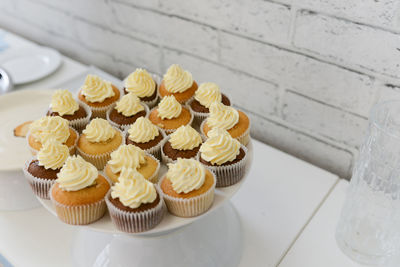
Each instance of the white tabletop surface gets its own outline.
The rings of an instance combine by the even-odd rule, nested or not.
[[[335,237],[334,235],[337,222],[339,218],[342,206],[345,200],[345,196],[349,183],[344,180],[340,180],[326,200],[295,243],[289,251],[279,266],[280,267],[297,267],[301,266],[314,267],[343,267],[360,267],[365,266],[352,261],[344,254],[342,252],[336,244]]]
[[[244,248],[241,266],[276,266],[282,260],[320,205],[337,182],[338,177],[334,175],[259,142],[254,141],[254,161],[252,170],[247,180],[232,201],[241,217],[244,236]],[[70,254],[71,245],[76,233],[77,228],[62,223],[43,208],[37,208],[29,211],[0,211],[0,253],[17,266],[72,266]],[[28,88],[48,88],[61,83],[86,71],[87,67],[64,58],[66,63],[72,62],[71,68],[67,67],[64,74],[54,74],[33,84]],[[322,265],[308,265],[298,264],[295,266],[327,266],[324,260]],[[311,253],[315,247],[311,245],[307,253]]]

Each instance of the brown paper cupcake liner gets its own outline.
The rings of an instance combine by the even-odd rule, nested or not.
[[[49,191],[52,185],[55,183],[56,179],[45,179],[38,177],[34,176],[30,173],[28,171],[29,166],[32,161],[37,159],[34,157],[27,161],[26,162],[23,168],[23,172],[31,187],[34,194],[40,198],[45,199],[50,199],[49,195]]]
[[[71,120],[69,121],[69,125],[75,129],[80,133],[84,130],[86,126],[89,122],[92,116],[92,111],[88,105],[82,102],[78,102],[84,109],[87,115],[86,116],[86,117],[73,120]]]
[[[139,212],[130,212],[121,210],[113,205],[109,199],[111,193],[111,189],[107,194],[105,199],[110,215],[111,219],[113,223],[119,231],[130,233],[135,233],[147,231],[153,228],[159,224],[163,218],[166,210],[164,201],[161,194],[160,195],[160,190],[155,187],[160,197],[160,201],[157,206],[151,209]]]
[[[237,137],[234,138],[239,141],[239,142],[245,146],[247,146],[250,140],[250,123],[249,126],[243,134]],[[206,134],[204,132],[203,127],[207,120],[206,119],[201,123],[200,128],[200,132],[204,141],[205,140],[208,138]]]
[[[163,137],[163,139],[156,145],[155,146],[148,149],[145,149],[144,151],[152,155],[156,158],[161,161],[161,148],[166,137],[165,131],[157,126],[158,129],[161,133]],[[127,127],[125,127],[124,136],[124,141],[129,136],[128,129],[129,131],[129,126]]]
[[[87,161],[91,163],[99,170],[103,170],[105,166],[110,159],[111,157],[111,153],[117,149],[118,149],[118,147],[105,153],[95,155],[86,153],[83,151],[78,147],[76,147],[77,153],[83,158]],[[122,140],[121,145],[125,145],[125,140],[124,135],[122,131],[116,128],[115,129],[119,132],[117,133],[121,134]]]
[[[205,212],[210,208],[213,203],[216,183],[216,179],[215,174],[211,171],[212,175],[213,173],[214,182],[212,186],[209,190],[202,194],[198,196],[190,198],[184,199],[186,198],[179,198],[170,196],[166,194],[162,190],[160,190],[163,196],[165,202],[170,213],[177,216],[182,217],[194,217],[199,215]],[[159,180],[159,187],[161,188],[162,181],[167,177],[165,176]]]
[[[79,139],[79,134],[77,130],[71,127],[68,128],[72,129],[75,132],[77,137],[73,145],[68,147],[70,155],[75,155],[78,141]],[[26,137],[26,138],[28,145],[30,151],[33,156],[36,156],[39,151],[33,148],[29,145],[29,139],[30,133],[29,131]]]
[[[235,184],[241,180],[244,176],[246,171],[246,167],[248,155],[248,149],[243,145],[241,147],[245,152],[245,156],[238,162],[230,165],[224,166],[211,166],[203,164],[203,166],[210,170],[214,172],[217,180],[216,187],[226,187]],[[199,152],[196,159],[200,161],[200,157],[201,153]]]
[[[114,109],[115,105],[115,103],[112,108],[109,109],[106,113],[106,118],[109,123],[114,127],[119,129],[123,131],[126,127],[130,127],[131,124],[119,124],[113,121],[109,118],[109,116],[112,110]],[[145,117],[147,118],[149,114],[149,109],[147,105],[145,103],[143,106],[145,110],[146,114]],[[144,103],[143,101],[142,103]]]
[[[173,163],[177,161],[175,160],[174,160],[166,155],[163,150],[163,148],[165,144],[170,138],[170,136],[167,136],[167,137],[164,141],[163,145],[161,147],[161,155],[162,161],[164,164]],[[196,156],[195,156],[193,157],[192,158],[192,159],[196,159]]]
[[[53,188],[54,184],[53,184],[49,191],[50,199],[54,206],[59,219],[64,222],[68,224],[77,225],[86,225],[94,222],[98,220],[103,217],[107,209],[106,204],[104,198],[94,203],[82,205],[71,206],[62,204],[54,200],[51,193]]]
[[[189,110],[191,116],[190,119],[189,123],[185,124],[188,125],[192,125],[194,116],[193,117],[193,113],[192,113],[190,108],[186,105],[183,104],[183,106]],[[162,128],[162,131],[163,129],[166,135],[170,135],[171,133],[175,132],[177,128],[175,129],[166,129]],[[155,107],[151,109],[149,113],[150,114],[153,110],[157,108],[158,107]]]

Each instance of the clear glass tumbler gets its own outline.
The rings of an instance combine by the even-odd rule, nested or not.
[[[343,252],[355,261],[371,265],[385,265],[394,255],[399,253],[400,243],[400,101],[392,101],[379,104],[373,108],[370,116],[368,133],[360,149],[360,153],[354,168],[352,177],[336,231],[336,240]]]

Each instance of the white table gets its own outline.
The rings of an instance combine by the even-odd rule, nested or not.
[[[254,160],[253,167],[247,180],[232,201],[241,217],[244,237],[244,250],[240,266],[276,266],[283,260],[282,264],[286,264],[286,252],[290,256],[297,244],[296,240],[310,221],[315,213],[338,181],[338,177],[334,175],[259,142],[254,141]],[[27,211],[10,212],[0,211],[0,253],[17,266],[72,266],[70,250],[78,228],[64,224],[41,207]],[[87,67],[68,59],[64,57],[66,67],[49,77],[23,87],[30,88],[46,88],[53,87],[87,71]],[[324,261],[322,265],[308,265],[298,264],[295,266],[326,266]],[[312,244],[307,248],[312,254],[313,248]],[[15,40],[21,39],[16,36]]]

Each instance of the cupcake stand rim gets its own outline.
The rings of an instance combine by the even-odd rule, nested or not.
[[[125,233],[117,230],[111,221],[108,211],[103,218],[89,225],[75,226],[80,228],[109,234],[129,236],[137,238],[141,238],[163,236],[167,235],[193,223],[194,222],[213,213],[222,206],[238,191],[247,178],[253,161],[253,145],[251,140],[247,146],[248,150],[248,155],[245,176],[236,184],[228,187],[216,188],[214,202],[211,208],[206,212],[200,216],[189,218],[184,218],[178,217],[166,212],[165,216],[159,225],[149,231],[138,233]],[[38,198],[41,204],[51,213],[55,216],[57,216],[56,212],[50,200],[46,200]],[[162,166],[160,170],[160,178],[166,171],[166,167]]]

